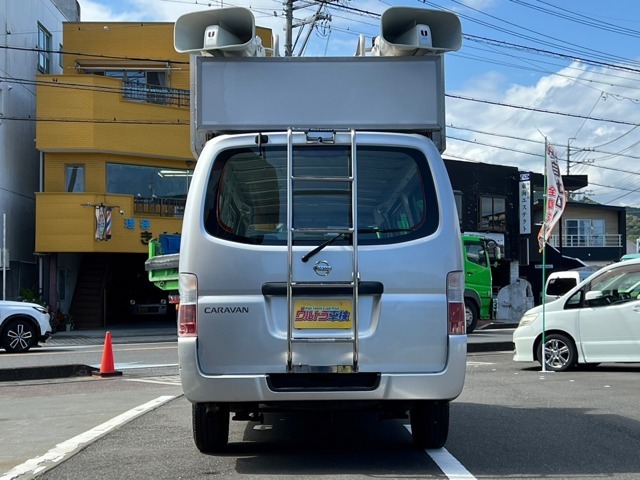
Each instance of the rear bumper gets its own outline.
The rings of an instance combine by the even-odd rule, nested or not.
[[[372,400],[376,401],[393,400],[452,400],[458,397],[463,390],[466,368],[467,339],[465,335],[449,337],[449,355],[447,364],[442,371],[431,373],[410,373],[380,372],[380,380],[376,388],[364,391],[343,390],[301,391],[273,391],[269,386],[267,374],[207,375],[202,372],[197,361],[196,338],[180,338],[178,344],[181,380],[185,396],[191,403],[214,402],[268,402]]]

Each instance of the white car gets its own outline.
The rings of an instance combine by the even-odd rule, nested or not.
[[[51,335],[50,315],[46,308],[34,303],[11,301],[0,301],[0,346],[8,352],[15,353],[19,353],[26,352],[36,345],[40,342],[45,342]]]
[[[614,362],[640,362],[640,258],[610,265],[591,275],[558,299],[544,306],[544,320],[542,304],[525,313],[513,335],[515,347],[514,362],[541,362],[541,348],[544,322],[545,362],[549,371],[566,371],[580,364],[594,364]]]

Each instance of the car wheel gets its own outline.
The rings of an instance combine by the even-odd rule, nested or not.
[[[410,411],[410,421],[413,440],[421,448],[435,449],[442,448],[445,444],[448,436],[449,424],[449,401],[417,401]]]
[[[218,453],[223,451],[227,445],[229,432],[229,404],[225,403],[196,403],[192,405],[192,415],[194,440],[197,447],[202,453]]]
[[[478,310],[475,304],[472,300],[465,299],[465,309],[466,331],[468,333],[472,333],[475,329],[477,325],[478,319]]]
[[[31,323],[25,319],[18,319],[9,323],[2,334],[2,346],[7,352],[14,353],[21,353],[26,352],[37,343],[35,332],[35,329]]]
[[[572,339],[564,334],[550,334],[545,337],[545,360],[547,369],[553,371],[560,372],[569,370],[575,367],[577,360],[577,353],[575,345]],[[542,364],[542,358],[541,347],[539,345],[537,355],[538,361]]]

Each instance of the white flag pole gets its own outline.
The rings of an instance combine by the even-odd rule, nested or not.
[[[546,235],[548,212],[548,186],[547,182],[548,176],[548,163],[547,159],[548,145],[547,138],[545,135],[544,176],[544,195],[543,197],[544,201],[542,231],[542,329],[541,352],[541,358],[542,372],[546,373],[546,352],[545,323],[546,317],[545,313],[546,297],[546,290],[545,286],[546,278]]]

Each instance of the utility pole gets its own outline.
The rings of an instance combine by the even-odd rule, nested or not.
[[[566,174],[569,175],[570,173],[570,141],[576,139],[572,137],[573,138],[569,138],[567,142],[567,157],[566,170]]]
[[[292,45],[293,11],[293,6],[294,0],[286,0],[284,8],[285,14],[285,46],[284,44],[285,52],[284,51],[285,56],[292,56]]]
[[[323,14],[320,12],[326,2],[319,2],[318,10],[316,12],[312,17],[301,20],[294,23],[293,18],[293,11],[299,8],[305,8],[311,5],[307,2],[299,7],[294,7],[294,2],[297,0],[285,0],[284,5],[285,27],[285,35],[284,56],[293,56],[293,51],[295,46],[293,43],[293,29],[301,27],[310,24],[310,29],[300,50],[300,56],[306,45],[312,30],[317,22],[320,20],[329,20],[331,19],[330,15]],[[301,35],[299,33],[295,44]]]

